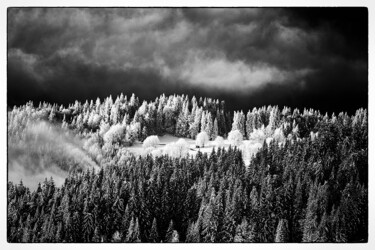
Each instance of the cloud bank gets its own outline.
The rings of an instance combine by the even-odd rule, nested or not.
[[[39,122],[35,123],[30,123],[24,132],[23,140],[15,140],[10,136],[8,146],[8,179],[18,184],[20,180],[27,186],[36,189],[39,183],[43,183],[45,179],[53,178],[55,183],[59,186],[63,184],[68,173],[75,168],[84,170],[88,169],[96,171],[99,170],[99,166],[94,162],[82,148],[83,141],[75,137],[58,127],[55,127],[45,122]]]
[[[162,93],[184,93],[192,95],[208,95],[212,97],[225,99],[230,106],[237,109],[258,105],[275,104],[300,107],[307,106],[329,110],[341,108],[353,109],[367,105],[367,10],[363,8],[350,8],[346,10],[338,8],[308,8],[300,9],[266,8],[235,8],[227,9],[193,8],[171,9],[151,8],[145,9],[123,8],[10,8],[8,14],[8,105],[21,104],[30,99],[36,101],[43,100],[60,103],[68,103],[78,99],[92,99],[122,92],[129,94],[133,92],[142,98],[151,99]],[[348,104],[347,100],[352,93],[357,93]]]

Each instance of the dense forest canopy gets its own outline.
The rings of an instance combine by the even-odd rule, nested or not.
[[[184,95],[161,96],[150,102],[140,101],[134,94],[129,98],[121,94],[120,96],[75,103],[66,107],[42,102],[36,106],[32,103],[17,107],[8,112],[8,172],[17,164],[29,168],[38,167],[52,171],[67,171],[67,176],[60,185],[56,185],[55,180],[49,177],[34,190],[23,183],[8,182],[8,209],[7,236],[9,242],[366,242],[368,238],[368,127],[367,109],[360,109],[352,116],[345,113],[327,115],[311,109],[300,110],[273,106],[255,108],[246,112],[241,111],[227,112],[224,102],[208,98],[190,98]],[[209,153],[198,152],[194,157],[187,154],[177,157],[167,154],[135,156],[126,149],[137,141],[143,141],[150,136],[168,134],[184,138],[195,138],[203,131],[209,141],[222,142],[223,138],[228,138],[232,145],[228,148],[217,146]],[[250,155],[250,164],[244,164],[244,155]],[[255,150],[249,142],[258,144]]]

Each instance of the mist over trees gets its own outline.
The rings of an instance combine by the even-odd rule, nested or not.
[[[24,159],[44,159],[46,169],[53,166],[67,170],[67,176],[62,185],[56,185],[55,180],[48,178],[34,190],[23,183],[8,182],[8,207],[7,236],[9,242],[366,242],[368,237],[368,125],[367,110],[359,109],[352,117],[345,113],[327,115],[311,109],[300,110],[273,106],[255,108],[246,112],[227,112],[224,102],[207,98],[190,98],[183,95],[161,96],[150,102],[140,101],[134,94],[129,98],[123,95],[88,101],[82,103],[77,101],[67,107],[42,102],[37,106],[30,102],[8,112],[8,144],[9,152],[8,169],[13,162],[20,162]],[[169,134],[182,138],[176,142],[166,145],[164,151],[157,155],[134,156],[126,148],[141,140],[147,148],[157,143],[155,136]],[[217,147],[210,154],[199,152],[193,157],[188,154],[189,146],[183,138],[202,139],[200,135],[204,135],[203,141],[212,140]],[[228,139],[233,145],[224,149],[224,138]],[[245,154],[251,159],[247,167],[243,161]],[[37,166],[37,164],[25,164],[25,168]],[[59,145],[55,147],[47,147],[53,144]]]

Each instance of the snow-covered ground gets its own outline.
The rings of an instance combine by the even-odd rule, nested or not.
[[[216,143],[213,141],[209,141],[205,147],[201,148],[196,148],[195,140],[188,138],[182,138],[187,142],[189,146],[189,155],[195,156],[199,150],[200,152],[210,154],[213,148],[217,149],[216,148]],[[244,140],[240,146],[240,150],[246,150],[246,152],[249,152],[249,148],[252,153],[243,153],[244,161],[246,165],[249,165],[251,158],[251,154],[255,152],[261,145],[257,142],[248,140]],[[181,138],[167,134],[168,135],[159,136],[160,144],[156,146],[157,147],[151,151],[157,154],[161,154],[167,144],[175,143]],[[150,152],[150,150],[144,149],[142,142],[137,141],[130,147],[128,147],[128,151],[136,155],[144,155]],[[222,146],[229,149],[230,143],[226,138]]]

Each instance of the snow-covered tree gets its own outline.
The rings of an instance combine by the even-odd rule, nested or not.
[[[201,120],[201,124],[200,122],[201,126],[200,131],[203,132],[201,131],[205,131],[206,127],[207,120],[206,117],[207,115],[205,111],[202,113]]]
[[[118,103],[116,103],[112,106],[111,110],[110,119],[112,124],[115,124],[119,122],[119,107]]]
[[[131,143],[138,139],[140,131],[141,131],[141,127],[139,122],[133,123],[133,122],[128,126],[127,133],[127,140],[131,142]]]
[[[129,121],[128,116],[128,114],[125,114],[122,121],[122,125],[126,125],[125,126],[127,125]]]
[[[202,112],[202,108],[197,108],[199,109],[196,109],[194,118],[194,122],[190,124],[189,129],[190,134],[191,138],[195,138],[196,136],[199,132],[201,120]],[[193,115],[193,112],[192,113]]]
[[[285,141],[285,137],[281,127],[276,129],[275,130],[273,134],[273,138],[276,142],[281,143],[283,143]]]
[[[243,157],[246,159],[251,159],[251,157],[253,157],[263,145],[262,143],[256,142],[254,143],[250,141],[246,141],[243,146],[242,149]]]
[[[175,144],[175,145],[177,152],[178,157],[183,157],[187,155],[189,151],[189,145],[185,139],[180,138]]]
[[[243,137],[245,134],[245,116],[243,112],[242,111],[240,112],[234,112],[234,114],[232,126],[232,131],[237,130],[239,130]]]
[[[82,114],[79,114],[77,117],[76,122],[75,124],[78,131],[81,131],[83,127],[83,119]]]
[[[288,221],[285,219],[280,219],[278,224],[276,232],[275,241],[277,243],[283,242],[287,242],[288,240],[289,235],[288,234]]]
[[[217,148],[218,147],[223,147],[224,145],[224,138],[220,136],[217,136],[214,142]]]
[[[269,118],[269,122],[266,128],[266,133],[268,136],[272,136],[273,132],[276,128],[278,121],[279,115],[279,111],[277,106],[271,109]]]
[[[206,116],[206,122],[204,131],[206,132],[209,138],[209,139],[213,139],[213,123],[211,115],[211,113],[208,113]]]
[[[100,124],[99,134],[102,136],[110,129],[110,125],[102,120]]]
[[[242,133],[238,130],[232,130],[228,135],[228,139],[231,144],[235,146],[238,146],[242,143],[243,137]]]
[[[138,111],[139,115],[145,116],[144,115],[146,114],[148,110],[148,106],[146,101],[143,101],[141,106],[139,107]]]
[[[55,106],[54,105],[51,109],[50,113],[48,118],[50,122],[53,122],[55,118],[56,114]]]
[[[184,102],[182,110],[179,115],[177,120],[176,127],[176,135],[179,136],[185,137],[188,136],[189,120],[189,113],[188,102]]]
[[[179,157],[184,157],[188,154],[189,150],[189,145],[186,141],[186,140],[181,138],[176,142],[167,144],[164,148],[164,152],[172,157],[181,158]]]
[[[161,100],[159,100],[159,101],[156,117],[156,130],[159,134],[162,133],[163,129],[164,129],[163,124],[163,104]]]
[[[174,108],[171,103],[169,106],[168,104],[164,107],[163,112],[163,116],[164,126],[167,133],[173,134],[175,131],[175,121],[176,119],[174,110],[175,106]]]
[[[209,139],[208,134],[204,131],[200,132],[196,137],[196,145],[200,147],[204,147],[208,143]]]
[[[254,128],[253,127],[254,117],[253,113],[249,110],[246,116],[246,134],[248,139],[250,138],[250,134],[252,133]]]
[[[266,138],[266,135],[264,131],[264,126],[261,127],[261,128],[253,130],[254,131],[250,134],[249,138],[252,142],[253,141],[260,143],[263,143]]]
[[[148,136],[144,141],[143,144],[143,148],[155,147],[154,148],[159,144],[160,144],[160,142],[158,138],[158,136],[154,135],[150,135],[152,136]]]
[[[133,92],[132,95],[129,101],[129,105],[133,107],[138,107],[139,103],[138,96],[137,98]]]
[[[217,118],[215,118],[213,125],[212,139],[213,139],[217,138],[219,133],[218,124]]]
[[[116,143],[121,144],[122,141],[125,135],[125,126],[124,126],[120,124],[116,124],[112,126],[111,126],[109,130],[104,134],[103,138],[105,143],[115,144]]]

